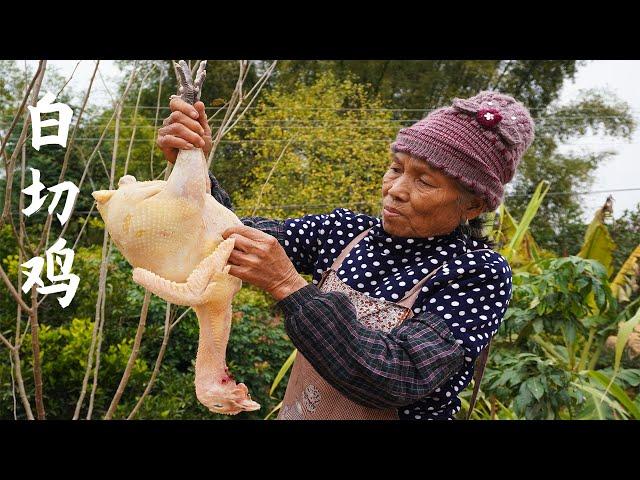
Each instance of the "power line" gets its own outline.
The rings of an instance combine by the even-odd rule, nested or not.
[[[310,208],[331,207],[337,204],[342,205],[378,205],[380,200],[370,201],[357,202],[343,201],[327,204],[291,204],[275,205],[259,207],[262,210],[270,210],[304,208]],[[558,196],[562,195],[571,196],[579,196],[593,194],[618,192],[627,191],[640,191],[640,187],[634,187],[630,188],[601,190],[578,192],[563,192],[557,191],[549,192],[544,196]],[[506,194],[504,198],[523,197],[529,197],[533,194]],[[233,209],[236,211],[244,211],[253,210],[253,207],[241,207]],[[91,211],[81,211],[75,210],[72,215],[86,215]],[[12,215],[20,215],[20,212],[12,212]],[[98,214],[99,212],[93,211],[92,214]]]
[[[381,111],[404,112],[431,112],[443,107],[447,107],[446,104],[441,107],[429,108],[424,109],[416,108],[378,108],[356,107],[285,107],[263,106],[249,107],[248,110],[266,110],[289,111],[297,111],[301,110],[306,111]],[[219,110],[228,109],[227,105],[218,107],[205,105],[205,111],[210,110]],[[154,109],[158,108],[155,104],[148,106],[138,106],[138,109]],[[549,108],[529,108],[529,112],[536,111],[549,111]],[[600,109],[580,109],[580,111],[587,112],[598,112]],[[135,105],[123,105],[122,109],[135,109]],[[170,106],[160,106],[159,109],[164,110],[169,110]],[[629,111],[640,111],[640,108],[630,108]]]
[[[633,187],[631,188],[613,189],[605,190],[601,190],[578,192],[547,192],[544,196],[560,196],[565,195],[572,196],[576,195],[576,196],[592,194],[607,193],[629,191],[640,191],[640,187]],[[505,193],[505,198],[518,197],[527,197],[533,194],[514,194],[506,195]]]
[[[266,125],[285,126],[289,128],[332,128],[356,125],[360,128],[388,128],[397,123],[405,123],[412,124],[422,119],[375,119],[377,118],[343,119],[338,124],[332,119],[325,120],[317,119],[277,119],[261,120],[257,123],[248,118],[242,118],[236,123],[246,128],[259,128]],[[544,124],[548,122],[555,122],[557,118],[568,119],[589,119],[598,120],[620,118],[619,116],[587,117],[589,116],[574,116],[572,117],[563,117],[534,119],[537,124]],[[163,127],[162,123],[155,125],[132,123],[121,126],[121,129],[154,129]],[[90,124],[85,124],[83,128],[105,128],[108,124]],[[213,119],[208,122],[210,126],[215,127],[222,124],[222,120]],[[138,121],[150,120],[156,120],[140,117],[136,117]],[[133,116],[129,118],[121,118],[121,120],[133,120]],[[6,123],[2,126],[7,127],[10,123]],[[308,123],[312,125],[305,125]]]
[[[394,140],[391,137],[387,139],[375,139],[363,138],[355,140],[351,138],[347,139],[320,139],[316,138],[308,139],[296,139],[293,143],[303,144],[307,143],[337,143],[348,142],[357,144],[368,143],[390,143]],[[560,143],[559,146],[611,146],[634,145],[640,144],[636,142],[600,142],[598,143]],[[230,143],[234,144],[245,143],[256,143],[260,144],[265,143],[284,143],[289,140],[284,138],[282,139],[256,139],[234,140],[222,140],[218,143]],[[79,137],[74,141],[96,141],[100,139],[96,137],[94,138]],[[146,139],[134,139],[133,142],[139,143],[148,142],[155,142],[156,140],[152,138]],[[109,143],[113,141],[112,139],[104,139],[102,143]],[[131,141],[130,139],[121,139],[118,141],[126,143]]]

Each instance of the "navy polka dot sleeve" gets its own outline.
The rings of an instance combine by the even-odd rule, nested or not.
[[[328,214],[307,215],[300,218],[291,218],[284,221],[282,245],[296,268],[301,273],[314,275],[313,283],[317,285],[319,277],[323,271],[330,267],[329,256],[337,257],[350,241],[361,231],[372,226],[372,221],[357,220],[349,221],[344,218],[343,209],[336,209]],[[321,261],[320,255],[324,257]]]
[[[511,270],[504,257],[495,252],[482,251],[464,254],[447,262],[423,288],[419,299],[423,310],[439,315],[446,320],[453,334],[464,347],[466,352],[465,359],[469,362],[473,361],[497,331],[511,297]]]

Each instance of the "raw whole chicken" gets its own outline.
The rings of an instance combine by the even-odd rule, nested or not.
[[[260,409],[260,405],[252,400],[245,385],[236,383],[229,375],[225,360],[225,354],[231,326],[231,301],[242,285],[241,280],[229,274],[228,258],[234,246],[234,238],[224,240],[221,234],[228,228],[242,223],[235,214],[216,201],[211,194],[206,160],[202,149],[180,150],[168,181],[137,181],[131,174],[120,178],[117,190],[102,190],[91,193],[97,202],[97,208],[115,245],[134,268],[133,280],[160,297],[174,304],[192,306],[197,316],[200,330],[195,369],[196,397],[214,413],[232,414]],[[201,63],[195,82],[191,81],[190,71],[184,61],[177,65],[181,78],[180,96],[191,104],[197,101],[205,74],[205,62]]]

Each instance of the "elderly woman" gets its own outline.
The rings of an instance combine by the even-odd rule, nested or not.
[[[452,419],[461,408],[459,395],[472,380],[476,359],[487,350],[490,340],[499,328],[512,294],[510,265],[482,235],[481,213],[495,210],[502,200],[504,185],[512,180],[518,163],[533,140],[534,124],[526,108],[509,96],[494,92],[483,92],[469,99],[455,99],[451,107],[437,109],[415,124],[400,130],[392,146],[389,167],[382,179],[382,218],[338,208],[330,213],[280,220],[257,217],[242,218],[243,226],[228,229],[222,236],[236,238],[230,273],[272,294],[284,314],[286,331],[298,351],[278,419]],[[211,147],[211,134],[202,102],[192,106],[176,98],[171,103],[172,113],[159,131],[158,144],[170,163],[175,160],[178,149],[201,147],[207,154]],[[228,208],[233,208],[227,195],[210,173],[213,195]],[[299,273],[314,276],[310,284]]]

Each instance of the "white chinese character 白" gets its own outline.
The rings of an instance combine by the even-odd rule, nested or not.
[[[57,144],[63,147],[66,147],[69,128],[73,114],[72,109],[65,104],[61,103],[51,103],[56,99],[53,94],[48,92],[37,102],[36,107],[28,106],[30,112],[32,124],[32,146],[39,151],[42,145]],[[58,131],[57,135],[51,135],[41,136],[41,130],[44,127],[50,127],[58,125]],[[44,113],[52,113],[59,112],[59,119],[49,119],[42,121],[40,116]]]

